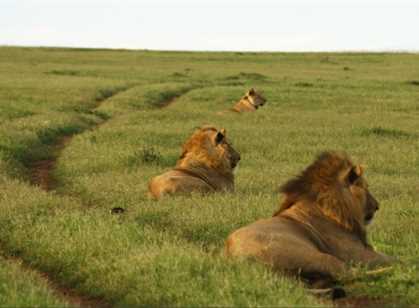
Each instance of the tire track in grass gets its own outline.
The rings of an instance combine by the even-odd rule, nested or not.
[[[55,169],[57,161],[61,153],[64,149],[71,141],[74,136],[84,133],[87,130],[96,130],[110,119],[104,117],[102,122],[73,134],[60,136],[54,142],[50,147],[51,158],[39,160],[37,160],[30,162],[29,167],[30,180],[32,185],[38,186],[43,190],[48,192],[54,190],[58,184],[57,180],[53,176],[53,170]],[[201,87],[191,87],[183,90],[178,93],[173,94],[162,100],[157,102],[155,106],[160,109],[166,108],[173,104],[177,100],[184,95],[191,91]],[[113,92],[105,92],[105,95],[101,99],[97,100],[97,104],[87,112],[93,113],[108,99],[122,92],[127,91],[136,86],[131,86],[129,87],[125,87]]]
[[[51,158],[39,160],[35,160],[29,163],[28,170],[29,168],[30,180],[32,185],[38,186],[43,190],[48,192],[55,189],[58,183],[52,173],[56,166],[59,156],[64,149],[71,141],[74,136],[84,133],[87,130],[93,130],[107,122],[110,119],[106,117],[101,117],[102,121],[85,129],[83,129],[76,133],[59,136],[50,147]],[[116,91],[103,90],[99,92],[101,96],[96,101],[95,106],[87,111],[89,113],[93,113],[107,100],[122,92],[126,91],[132,88],[133,86],[128,87],[124,87],[114,90]]]
[[[156,103],[155,106],[160,109],[164,109],[172,105],[173,104],[183,96],[192,91],[195,90],[204,88],[204,86],[192,86],[185,89],[184,89],[178,93],[172,94],[170,95],[166,98]]]
[[[182,96],[186,94],[192,90],[193,89],[189,89],[189,90],[182,92],[184,93],[174,95],[158,103],[158,107],[161,109],[169,107],[171,105]]]
[[[108,308],[112,306],[108,303],[107,303],[102,299],[93,298],[83,295],[79,294],[73,290],[62,285],[58,283],[54,280],[46,273],[34,268],[22,259],[15,256],[12,256],[4,252],[2,248],[0,242],[0,253],[5,260],[18,266],[23,274],[27,273],[29,274],[42,284],[47,287],[51,294],[62,301],[66,303],[71,307],[93,308],[97,307],[102,308]]]
[[[57,181],[52,177],[52,172],[55,168],[58,158],[63,149],[69,144],[73,136],[74,135],[68,135],[59,138],[56,143],[52,146],[52,150],[51,150],[53,158],[42,160],[35,161],[30,164],[30,176],[31,184],[38,186],[43,190],[48,191],[54,190],[57,185]]]
[[[24,271],[32,273],[47,285],[54,295],[66,302],[73,307],[92,307],[107,308],[113,306],[102,298],[93,298],[86,294],[82,294],[77,290],[68,287],[51,276],[48,272],[44,272],[32,266],[29,261],[19,257],[8,254],[6,249],[2,249],[0,241],[0,253],[5,259],[18,265]],[[31,184],[39,187],[46,192],[53,190],[57,187],[57,180],[53,177],[52,173],[56,166],[60,154],[71,141],[73,137],[86,131],[96,129],[101,125],[105,123],[110,118],[102,117],[102,121],[72,134],[63,135],[56,137],[52,145],[44,145],[50,149],[51,158],[31,161],[28,165],[28,171],[30,175]],[[106,90],[99,93],[100,97],[96,99],[96,105],[86,112],[93,113],[108,99],[116,95],[133,87],[123,87],[112,91]]]
[[[62,152],[71,141],[74,136],[84,133],[87,130],[94,130],[98,128],[109,120],[109,118],[103,118],[103,121],[73,134],[58,136],[52,145],[48,145],[50,149],[51,158],[31,161],[28,168],[30,175],[31,184],[38,187],[47,192],[53,191],[58,185],[58,181],[54,178],[53,173],[59,158]],[[107,308],[113,306],[107,302],[102,298],[92,298],[64,285],[52,277],[49,273],[40,271],[32,266],[28,262],[21,258],[14,256],[10,256],[2,250],[0,241],[0,253],[9,261],[20,265],[23,271],[30,272],[47,285],[51,291],[56,297],[60,298],[71,306],[78,307],[92,307]],[[171,95],[165,99],[157,102],[158,108],[166,108],[182,96],[196,88],[189,88],[177,93]],[[119,89],[109,95],[105,95],[102,99],[98,99],[94,107],[87,111],[92,113],[98,109],[108,99],[122,92],[129,90],[134,86]]]

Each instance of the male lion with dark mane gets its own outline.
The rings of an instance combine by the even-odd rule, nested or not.
[[[255,111],[266,103],[266,99],[259,93],[252,88],[240,99],[240,101],[236,103],[232,109],[232,111],[239,112],[239,113],[244,112],[251,112]]]
[[[177,163],[175,168],[160,175],[153,178],[149,184],[149,191],[152,197],[158,199],[167,194],[199,192],[204,193],[219,191],[230,191],[234,190],[234,176],[233,171],[240,159],[240,155],[230,144],[227,140],[225,129],[218,130],[212,126],[205,126],[196,130],[183,146],[183,151]]]
[[[366,227],[371,221],[375,213],[379,208],[379,204],[369,191],[368,186],[363,176],[363,168],[359,165],[354,165],[345,153],[331,152],[324,152],[296,178],[290,180],[279,188],[284,195],[284,199],[278,211],[269,219],[262,219],[239,229],[230,234],[226,242],[226,254],[235,257],[248,257],[253,258],[281,272],[300,275],[304,279],[311,284],[318,287],[330,286],[341,279],[354,278],[356,270],[350,265],[360,265],[369,268],[390,264],[393,258],[377,252],[368,244],[366,234]]]

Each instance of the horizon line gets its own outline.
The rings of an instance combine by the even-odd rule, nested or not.
[[[419,49],[345,49],[335,49],[313,50],[231,50],[227,49],[223,50],[215,50],[195,49],[191,50],[185,49],[165,49],[143,48],[117,47],[104,47],[82,46],[74,46],[42,45],[26,45],[4,44],[0,44],[0,48],[33,48],[70,49],[78,49],[110,51],[134,51],[167,52],[179,52],[202,53],[206,52],[223,53],[221,52],[230,53],[395,53],[402,53],[417,54],[419,53]]]

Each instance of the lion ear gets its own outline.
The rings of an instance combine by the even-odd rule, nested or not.
[[[357,166],[352,167],[347,174],[346,178],[348,183],[351,184],[353,184],[358,178],[362,176],[364,169],[361,165],[357,165]]]
[[[359,177],[363,175],[364,173],[364,171],[366,167],[365,165],[360,165],[362,164],[355,166],[355,170]]]
[[[225,136],[222,131],[221,131],[217,132],[217,133],[215,137],[215,142],[216,144],[220,144],[223,140],[225,137]]]
[[[220,131],[224,136],[225,138],[226,136],[226,130],[227,129],[224,128],[220,129]]]
[[[255,93],[255,92],[254,88],[251,88],[248,92],[249,95],[254,95]]]
[[[187,151],[186,149],[183,149],[181,154],[179,158],[180,159],[181,159],[185,158]]]

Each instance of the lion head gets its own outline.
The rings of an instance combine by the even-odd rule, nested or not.
[[[266,101],[266,100],[262,95],[252,88],[248,91],[247,91],[245,95],[242,99],[247,100],[248,100],[250,104],[254,106],[257,110],[257,108],[264,105]]]
[[[195,165],[200,166],[204,165],[210,168],[218,171],[223,174],[227,174],[231,173],[238,163],[240,159],[240,154],[235,150],[227,139],[225,129],[218,129],[212,126],[204,126],[197,129],[189,139],[185,142],[181,156],[177,164],[177,167],[184,167],[188,164],[188,167]]]
[[[379,206],[377,201],[368,190],[368,186],[363,176],[363,167],[359,165],[354,165],[351,161],[347,154],[336,152],[324,152],[298,176],[281,186],[280,190],[285,196],[280,208],[274,215],[278,215],[291,208],[297,203],[303,204],[306,208],[307,212],[318,212],[332,220],[348,230],[358,233],[363,238],[365,238],[365,226],[371,222]]]

